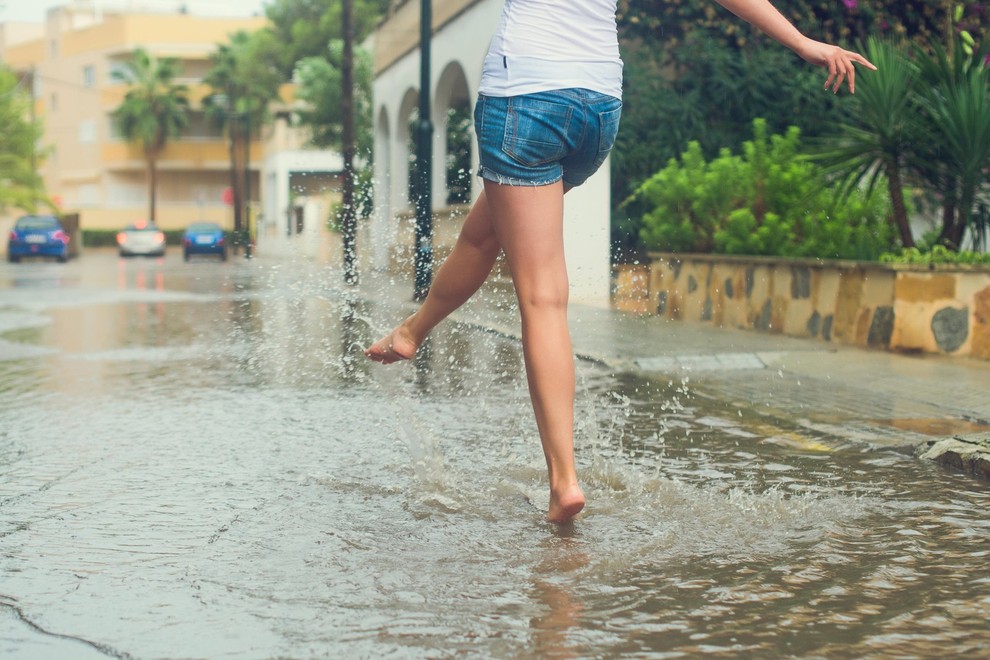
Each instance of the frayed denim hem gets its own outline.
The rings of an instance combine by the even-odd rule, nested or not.
[[[488,168],[480,166],[477,174],[480,178],[502,185],[525,187],[536,187],[554,184],[561,180],[562,176],[542,181],[534,181],[513,177],[504,176]]]

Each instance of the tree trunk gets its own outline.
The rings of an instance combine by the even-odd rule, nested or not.
[[[956,205],[950,202],[946,202],[943,206],[942,213],[942,225],[938,241],[940,245],[951,247],[953,244],[952,237],[954,234],[954,230],[956,211]]]
[[[892,205],[893,220],[900,233],[903,248],[910,248],[915,246],[904,200],[903,187],[899,169],[895,164],[887,168],[888,174],[888,190]]]
[[[242,198],[238,164],[236,130],[231,123],[228,128],[229,141],[228,145],[230,162],[230,185],[232,196],[232,204],[234,220],[234,236],[240,236],[242,224],[242,211],[241,204]],[[238,243],[235,239],[234,244],[235,250]]]
[[[152,224],[156,224],[156,200],[157,178],[157,153],[150,150],[146,152],[146,156],[148,179],[148,198],[149,208],[147,221]]]

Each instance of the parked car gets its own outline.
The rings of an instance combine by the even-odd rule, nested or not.
[[[116,235],[120,257],[140,255],[149,256],[164,256],[166,248],[166,240],[165,235],[156,225],[149,223],[136,223],[127,227]]]
[[[227,260],[227,246],[224,232],[218,224],[210,222],[198,222],[192,224],[187,228],[182,237],[183,257],[187,262],[193,254],[217,255],[223,260]]]
[[[52,215],[26,215],[18,219],[9,235],[8,242],[8,261],[17,262],[23,257],[52,257],[63,263],[68,259],[70,237],[57,217]]]

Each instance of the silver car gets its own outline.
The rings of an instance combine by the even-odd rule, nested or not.
[[[117,242],[120,256],[124,257],[137,255],[152,256],[161,256],[165,255],[166,243],[165,234],[155,225],[148,223],[136,223],[127,227],[117,234]]]

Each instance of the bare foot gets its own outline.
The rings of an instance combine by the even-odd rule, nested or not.
[[[390,364],[398,361],[411,359],[415,354],[419,344],[406,327],[409,319],[403,322],[390,333],[364,350],[364,354],[371,360],[385,364]]]
[[[548,522],[559,523],[564,523],[569,521],[585,507],[585,498],[578,484],[574,483],[557,491],[551,490],[550,503],[547,518]]]

